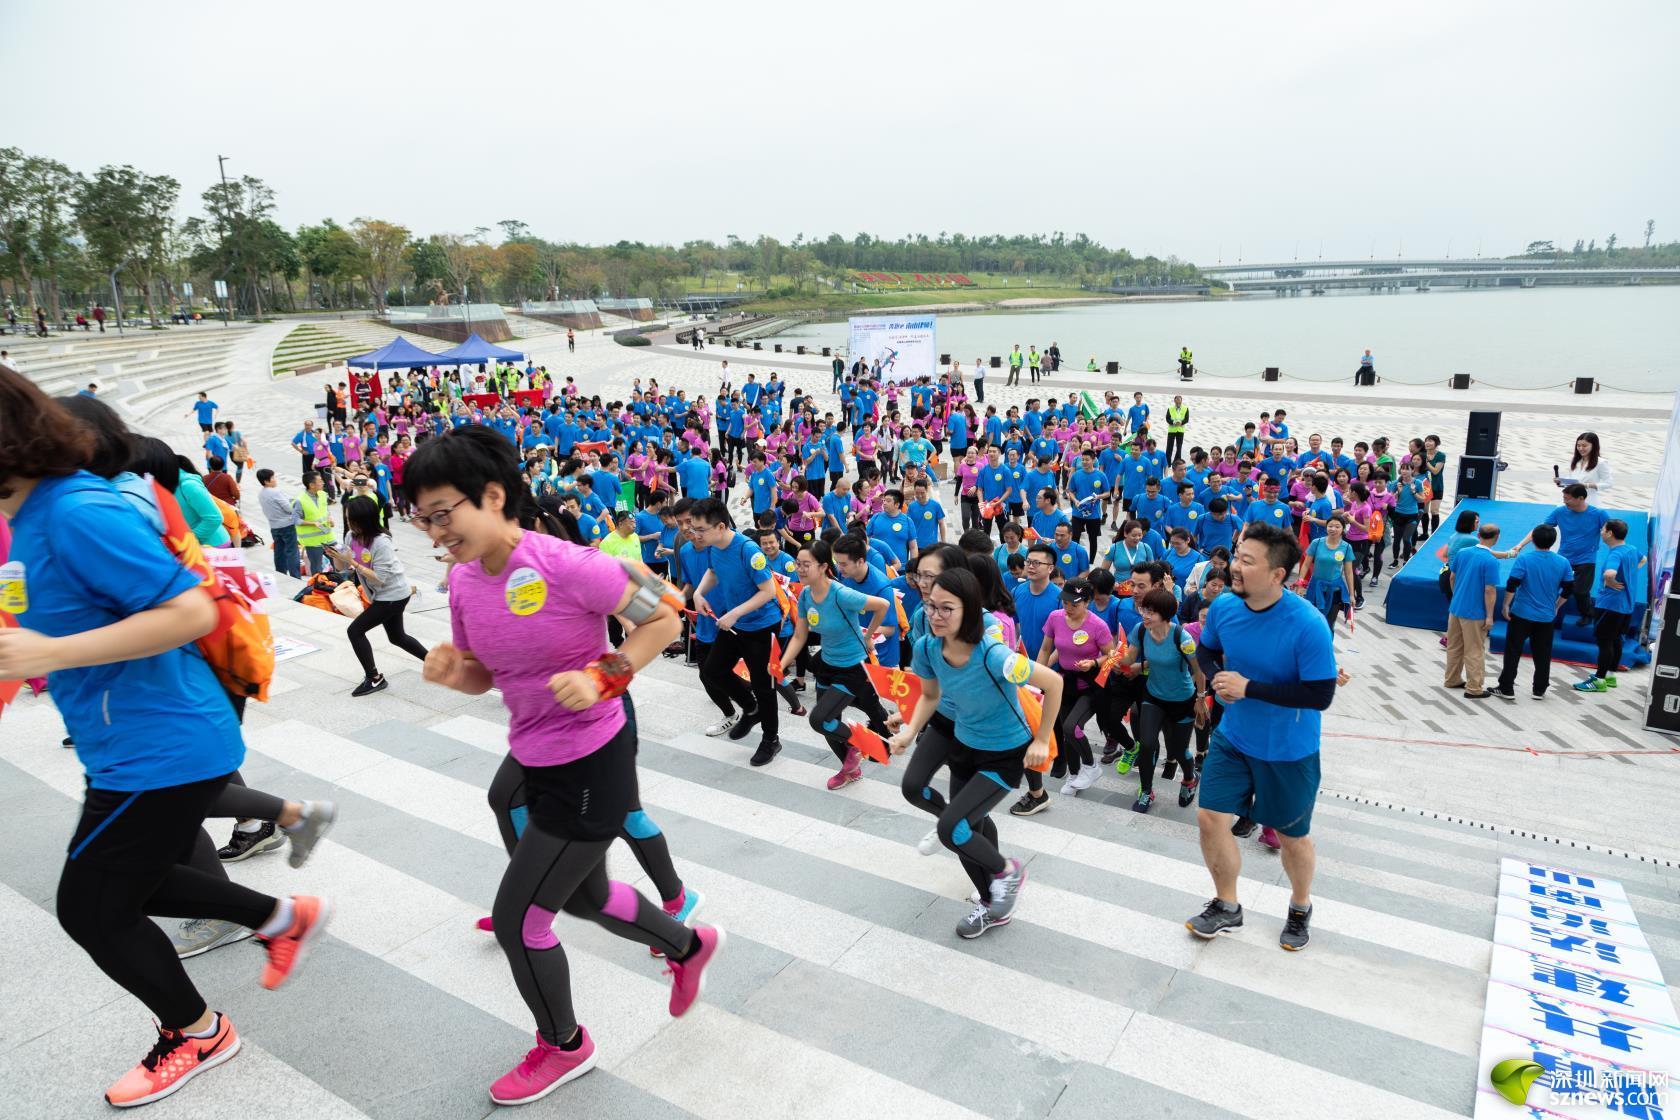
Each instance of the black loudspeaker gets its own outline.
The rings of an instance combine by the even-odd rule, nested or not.
[[[1457,500],[1476,498],[1492,500],[1496,498],[1498,463],[1497,457],[1464,455],[1460,457],[1456,488]]]
[[[990,368],[995,369],[1001,368],[1002,360],[1000,356],[993,355],[990,359]]]
[[[1117,361],[1108,361],[1105,366],[1105,370],[1108,375],[1117,375],[1120,371],[1120,363]]]
[[[951,363],[951,356],[947,353],[942,353],[940,356],[940,364],[944,366],[949,366]]]
[[[1281,379],[1281,375],[1279,367],[1266,367],[1262,374],[1262,380],[1269,382],[1276,382]]]
[[[1653,649],[1652,674],[1646,712],[1645,727],[1650,730],[1680,735],[1680,595],[1669,595],[1664,604],[1661,630]]]
[[[783,353],[783,348],[782,344],[774,344],[774,353]]]
[[[1463,454],[1467,456],[1483,456],[1494,457],[1498,455],[1501,412],[1482,412],[1472,411],[1469,415],[1469,421]]]
[[[821,351],[823,357],[832,357],[832,347],[823,347]]]
[[[1589,377],[1577,377],[1573,383],[1573,390],[1575,394],[1582,395],[1588,395],[1595,391],[1595,382],[1593,378]]]
[[[1355,379],[1356,386],[1367,387],[1375,386],[1377,382],[1377,376],[1373,370],[1361,370],[1356,372]]]
[[[1460,374],[1453,374],[1450,379],[1450,388],[1454,390],[1467,390],[1471,387],[1472,379],[1469,374],[1458,373]]]

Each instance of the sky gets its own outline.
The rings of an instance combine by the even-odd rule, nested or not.
[[[758,237],[1081,232],[1111,247],[1207,262],[1501,255],[1537,239],[1642,242],[1650,218],[1659,241],[1680,238],[1680,72],[1666,56],[1680,32],[1680,5],[1667,0],[1582,3],[1409,0],[1408,4],[1211,0],[1191,4],[1034,2],[534,4],[290,0],[287,4],[52,2],[9,0],[0,63],[12,100],[0,141],[86,171],[123,163],[180,180],[186,217],[226,156],[229,175],[253,174],[273,187],[282,225],[376,216],[424,233],[462,232],[516,218],[549,240],[597,243]]]

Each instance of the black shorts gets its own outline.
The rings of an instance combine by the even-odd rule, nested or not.
[[[610,840],[616,837],[636,800],[636,733],[634,717],[628,707],[626,724],[605,744],[591,753],[570,762],[552,766],[523,766],[529,819],[551,834],[581,840]]]
[[[199,830],[212,801],[227,783],[229,775],[193,783],[144,791],[117,791],[89,788],[86,792],[81,816],[68,847],[68,858],[75,863],[113,870],[140,870],[189,861]]]
[[[1019,788],[1024,776],[1024,757],[1030,742],[1009,750],[982,750],[968,747],[955,738],[954,733],[950,736],[950,745],[944,763],[954,778],[971,779],[978,775],[994,781],[1011,790]]]
[[[213,424],[200,423],[199,425],[201,432],[207,434],[212,433],[214,429]]]

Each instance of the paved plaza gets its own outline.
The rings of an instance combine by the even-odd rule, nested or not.
[[[916,853],[929,819],[901,799],[896,763],[835,794],[822,788],[834,758],[803,720],[782,716],[783,755],[760,771],[745,764],[751,747],[701,735],[714,711],[690,668],[660,660],[635,683],[644,805],[668,835],[678,869],[731,940],[701,1004],[681,1021],[668,1018],[660,962],[591,925],[562,917],[579,1015],[600,1046],[600,1069],[523,1111],[538,1118],[957,1118],[1253,1117],[1257,1120],[1418,1120],[1471,1115],[1501,856],[1545,859],[1621,880],[1671,987],[1680,977],[1680,843],[1674,832],[1680,761],[1675,742],[1640,730],[1647,671],[1625,673],[1615,694],[1577,696],[1566,668],[1544,702],[1469,702],[1443,689],[1437,635],[1383,622],[1383,585],[1336,649],[1352,679],[1326,714],[1312,946],[1298,955],[1276,948],[1289,888],[1275,853],[1243,842],[1243,931],[1204,945],[1182,927],[1211,894],[1191,809],[1164,798],[1148,816],[1129,811],[1137,780],[1106,771],[1096,786],[1032,819],[997,818],[1002,847],[1026,860],[1031,875],[1016,922],[970,943],[952,935],[971,887],[951,856]],[[492,1115],[485,1088],[530,1046],[530,1020],[495,941],[473,927],[489,909],[506,858],[483,794],[505,746],[506,715],[498,696],[468,697],[423,684],[417,662],[372,637],[388,691],[351,700],[359,674],[339,617],[282,601],[272,617],[276,635],[309,649],[280,665],[270,704],[252,706],[246,720],[249,784],[287,797],[336,799],[341,822],[302,871],[271,855],[231,866],[232,877],[265,891],[331,894],[338,914],[308,966],[278,994],[257,986],[262,953],[249,941],[189,961],[192,977],[245,1036],[241,1056],[147,1113],[159,1117],[462,1118]],[[83,783],[50,702],[22,698],[0,724],[0,941],[7,949],[0,1059],[6,1118],[106,1116],[100,1092],[151,1043],[145,1009],[104,978],[56,925],[53,892]],[[1550,470],[1583,426],[1599,431],[1618,474],[1609,504],[1646,508],[1666,421],[1655,415],[1586,416],[1562,403],[1506,409],[1502,499],[1552,500]],[[320,394],[320,379],[269,382],[267,353],[288,328],[260,326],[243,345],[247,370],[211,394],[292,490],[299,462],[286,445]],[[697,393],[716,391],[716,362],[738,351],[628,350],[592,333],[568,356],[562,334],[517,342],[588,393],[622,397],[637,377]],[[1294,429],[1357,438],[1438,431],[1456,453],[1465,404],[1369,403],[1283,385]],[[409,525],[395,526],[399,551],[422,597],[410,607],[410,632],[427,645],[448,636],[447,604],[428,542]],[[1190,445],[1226,439],[1267,403],[1192,385]],[[1036,390],[1004,389],[994,373],[987,403],[1085,387],[1143,388],[1159,407],[1178,387],[1072,373]],[[198,440],[179,406],[153,418],[157,431],[197,457]],[[774,369],[826,397],[827,365],[789,358]],[[614,848],[612,873],[647,889],[629,852]],[[243,511],[266,537],[248,475]]]

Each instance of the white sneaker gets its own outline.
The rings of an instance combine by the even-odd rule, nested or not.
[[[917,846],[918,852],[926,857],[936,854],[943,846],[939,838],[937,828],[929,832],[918,841]]]
[[[1080,781],[1080,775],[1071,775],[1066,778],[1060,791],[1062,795],[1067,796],[1075,794],[1082,788],[1079,783]]]
[[[708,737],[719,737],[728,733],[738,723],[738,716],[730,715],[725,717],[718,722],[706,728],[705,733]]]
[[[1082,766],[1081,771],[1070,779],[1073,789],[1077,791],[1082,791],[1096,784],[1100,776],[1099,769],[1096,765]]]

